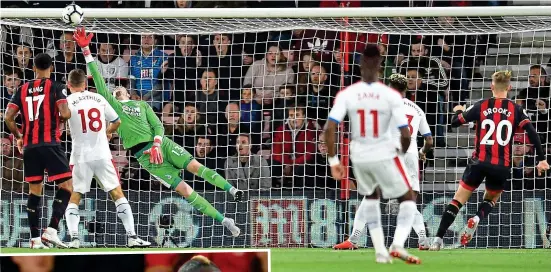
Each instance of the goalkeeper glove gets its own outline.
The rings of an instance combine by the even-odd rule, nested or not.
[[[90,62],[94,61],[89,48],[89,45],[94,35],[93,33],[86,34],[84,27],[79,27],[81,28],[76,29],[73,35],[73,38],[76,43],[82,48],[83,53],[85,57],[86,63],[90,63]]]
[[[163,162],[163,157],[161,149],[162,137],[160,136],[155,136],[154,141],[154,142],[151,148],[145,151],[144,154],[149,154],[150,156],[150,160],[149,158],[150,163],[155,164],[162,164]]]

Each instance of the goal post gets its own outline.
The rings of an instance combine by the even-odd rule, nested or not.
[[[525,106],[549,153],[549,95],[542,90],[548,90],[551,58],[551,9],[528,6],[508,7],[410,8],[188,9],[84,9],[83,27],[96,35],[90,47],[109,86],[124,85],[133,93],[133,99],[143,99],[154,107],[165,127],[166,135],[184,147],[200,161],[246,192],[246,202],[234,204],[227,194],[188,174],[183,174],[184,179],[219,210],[236,220],[243,234],[234,240],[221,225],[198,213],[179,195],[165,188],[142,169],[123,149],[118,138],[111,142],[113,157],[121,175],[124,191],[133,209],[138,235],[161,247],[330,247],[346,238],[352,228],[355,210],[362,199],[355,190],[352,166],[348,159],[349,146],[348,123],[340,127],[338,150],[350,176],[341,183],[332,180],[327,164],[325,140],[320,135],[336,93],[360,78],[359,59],[365,43],[377,43],[385,57],[380,79],[385,82],[390,74],[398,72],[408,76],[408,97],[425,110],[436,142],[433,154],[421,167],[421,192],[418,199],[418,208],[425,220],[428,236],[434,236],[445,206],[451,199],[474,147],[474,133],[467,125],[453,130],[448,126],[451,108],[458,103],[471,105],[477,100],[491,96],[490,85],[492,72],[505,69],[513,71],[511,96]],[[545,224],[551,217],[551,177],[535,177],[533,151],[521,134],[515,140],[512,179],[500,202],[481,225],[469,248],[536,248],[550,245],[544,234]],[[86,67],[69,33],[75,28],[62,24],[60,9],[9,9],[2,9],[0,40],[3,101],[7,101],[15,89],[15,83],[22,84],[34,76],[30,65],[33,55],[44,52],[55,57],[53,79],[63,81],[70,69]],[[29,238],[25,208],[28,191],[22,180],[22,159],[2,125],[2,166],[0,247],[27,247]],[[124,247],[126,240],[113,203],[98,185],[81,202],[80,238],[85,246]],[[459,243],[458,234],[483,197],[483,187],[473,194],[446,235],[445,244],[455,248]],[[385,235],[391,240],[396,222],[394,205],[384,200],[382,206]],[[44,227],[51,213],[54,186],[46,186],[41,222]],[[63,130],[63,146],[70,151],[70,132]],[[413,231],[407,244],[414,248],[418,242]],[[360,246],[372,246],[367,233]],[[69,239],[63,222],[60,237]],[[436,66],[425,67],[420,59]],[[536,106],[541,100],[546,106]]]

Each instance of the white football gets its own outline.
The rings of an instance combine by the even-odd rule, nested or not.
[[[62,20],[67,24],[73,25],[74,26],[78,25],[82,22],[84,13],[81,7],[75,4],[70,4],[63,9],[62,16]]]

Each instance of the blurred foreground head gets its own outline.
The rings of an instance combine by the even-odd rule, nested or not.
[[[184,264],[178,271],[179,272],[221,272],[219,268],[207,258],[203,256],[199,255],[195,256]]]

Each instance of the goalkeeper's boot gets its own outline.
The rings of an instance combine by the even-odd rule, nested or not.
[[[244,192],[241,190],[237,190],[234,195],[234,201],[239,202],[241,202],[243,200],[244,196]]]
[[[348,240],[347,240],[343,242],[334,246],[333,245],[333,249],[338,250],[354,250],[358,249],[358,245],[357,247],[355,244]]]
[[[417,257],[408,253],[403,247],[392,245],[390,248],[390,255],[395,258],[398,258],[409,264],[421,264],[421,260]]]
[[[128,240],[127,247],[132,248],[147,248],[151,246],[151,243],[147,241],[145,241],[137,237],[128,237]]]
[[[42,240],[46,242],[54,245],[59,248],[68,248],[68,246],[63,243],[59,237],[56,229],[49,227],[44,231],[44,232],[41,238],[42,238]]]
[[[239,227],[237,227],[234,220],[230,218],[224,218],[222,222],[223,226],[225,226],[231,232],[233,237],[235,237],[239,236],[240,232],[240,231]]]
[[[462,245],[466,245],[471,241],[474,234],[477,228],[479,223],[479,219],[476,216],[469,219],[466,226],[461,235],[461,239],[460,240]]]
[[[30,248],[33,249],[48,249],[50,248],[42,243],[42,239],[39,237],[35,237],[37,238],[31,238],[30,243]]]
[[[376,262],[379,263],[385,264],[389,263],[390,264],[392,263],[392,259],[388,254],[386,255],[380,253],[376,253]]]
[[[435,237],[432,244],[429,249],[431,251],[439,251],[443,248],[444,244],[443,243],[443,239],[439,237]]]
[[[79,249],[80,247],[80,240],[78,238],[74,238],[67,244],[69,248],[74,249]]]
[[[423,239],[419,239],[418,244],[419,251],[420,250],[429,250],[430,246],[430,242],[429,238],[425,238]]]

